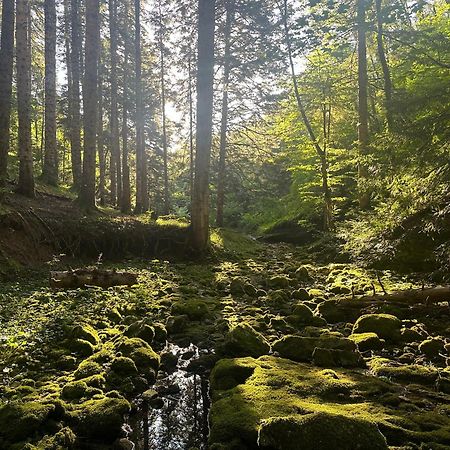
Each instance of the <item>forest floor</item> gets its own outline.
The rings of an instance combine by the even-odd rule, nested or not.
[[[447,366],[450,348],[449,305],[446,300],[435,304],[366,300],[363,295],[422,287],[419,278],[399,276],[387,271],[378,273],[353,264],[319,263],[307,253],[309,249],[282,244],[267,244],[228,230],[213,230],[211,256],[203,261],[172,260],[129,257],[116,262],[104,261],[101,267],[127,270],[138,274],[138,284],[128,287],[52,290],[48,284],[48,270],[54,265],[61,267],[62,262],[48,263],[0,286],[0,449],[108,449],[185,449],[373,449],[391,448],[450,449],[450,370]],[[70,264],[87,264],[80,260],[71,260]]]

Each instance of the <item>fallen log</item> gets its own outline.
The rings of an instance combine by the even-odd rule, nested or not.
[[[397,291],[390,293],[359,297],[355,298],[359,301],[374,302],[380,301],[383,302],[396,302],[410,304],[415,304],[420,303],[429,304],[433,303],[446,302],[450,301],[450,286],[438,286],[432,288],[412,289]]]
[[[69,289],[74,288],[82,288],[88,286],[98,286],[104,288],[121,285],[131,286],[137,283],[137,274],[122,271],[110,270],[102,270],[95,268],[91,269],[78,269],[66,271],[51,271],[49,280],[51,288]]]

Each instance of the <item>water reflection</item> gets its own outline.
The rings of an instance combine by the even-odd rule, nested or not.
[[[200,355],[199,349],[192,344],[188,347],[181,348],[173,344],[168,344],[164,350],[165,354],[171,354],[178,358],[177,363],[170,366],[160,373],[153,389],[158,393],[157,397],[151,400],[138,399],[138,413],[129,420],[134,432],[129,438],[136,444],[136,450],[187,450],[191,448],[206,449],[206,444],[208,433],[208,424],[207,417],[209,408],[208,385],[207,377],[187,372],[186,369],[191,361],[197,359]]]

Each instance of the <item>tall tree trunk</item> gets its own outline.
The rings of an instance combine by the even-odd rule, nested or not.
[[[81,191],[80,202],[83,207],[87,209],[95,209],[95,203],[96,160],[96,133],[98,117],[97,113],[98,93],[98,64],[100,37],[100,27],[99,0],[86,0],[86,9],[85,13],[86,19],[85,60],[85,68],[83,90],[84,126],[84,142],[82,186]]]
[[[34,197],[34,186],[33,163],[31,132],[31,60],[30,43],[31,39],[30,18],[30,7],[29,0],[17,0],[16,9],[16,43],[17,47],[16,54],[17,87],[18,115],[19,128],[18,133],[19,157],[19,178],[17,191],[22,194],[30,197]]]
[[[357,23],[358,45],[358,139],[358,148],[360,160],[358,166],[359,196],[359,205],[361,209],[367,209],[370,205],[370,193],[366,185],[368,180],[369,175],[367,165],[364,160],[368,154],[369,139],[368,116],[368,82],[367,65],[366,42],[366,24],[365,20],[366,10],[366,0],[357,0]]]
[[[190,161],[189,176],[190,210],[190,214],[192,218],[192,211],[194,184],[194,125],[193,102],[193,91],[192,68],[192,42],[190,42],[189,52],[188,59],[188,93],[189,115],[189,151]]]
[[[7,167],[10,137],[10,119],[12,91],[13,59],[14,49],[14,13],[15,7],[14,0],[2,0],[2,7],[1,37],[0,44],[0,142],[0,189],[5,188],[7,177]]]
[[[117,37],[118,33],[117,26],[117,0],[110,0],[109,5],[110,42],[111,72],[111,108],[110,115],[111,121],[110,125],[111,131],[111,163],[110,167],[111,185],[111,201],[113,205],[119,205],[122,193],[122,188],[120,156],[119,122],[118,117],[118,93],[117,70]]]
[[[71,159],[73,179],[73,183],[76,190],[80,190],[82,173],[81,142],[80,84],[81,74],[81,53],[82,45],[80,15],[79,0],[71,0],[71,53],[70,57],[71,79],[71,90],[69,98],[70,122]]]
[[[383,28],[382,5],[382,0],[375,0],[377,24],[377,47],[378,57],[382,68],[384,84],[386,119],[389,130],[392,130],[394,121],[392,108],[392,93],[393,89],[389,66],[387,60],[383,40]]]
[[[163,166],[164,197],[163,215],[169,214],[170,205],[169,194],[168,167],[167,131],[166,122],[166,113],[165,109],[166,103],[165,74],[164,46],[163,41],[163,22],[162,17],[161,4],[159,4],[159,39],[160,61],[160,72],[161,94],[162,129]]]
[[[302,101],[298,84],[292,53],[292,45],[290,37],[288,21],[288,7],[287,0],[284,0],[283,4],[282,17],[284,29],[286,45],[294,90],[297,105],[300,115],[308,133],[311,142],[319,158],[320,164],[320,169],[322,181],[322,187],[324,202],[324,220],[323,227],[326,232],[333,227],[332,212],[333,208],[331,191],[329,187],[328,176],[328,162],[326,148],[322,148],[319,143],[315,133],[312,127]]]
[[[66,158],[67,135],[67,131],[71,130],[72,118],[71,114],[72,84],[71,54],[70,33],[70,5],[69,0],[64,0],[63,4],[64,10],[64,36],[65,58],[67,82],[68,107],[67,110],[67,126],[63,128],[64,138],[63,153],[64,153],[62,161],[63,166],[62,171],[62,182],[66,184],[66,176],[65,172],[66,164],[65,156]],[[71,145],[70,138],[69,140],[69,145]]]
[[[98,114],[97,137],[98,156],[99,164],[99,184],[98,188],[100,205],[104,206],[106,203],[106,158],[104,144],[103,114],[103,68],[102,57],[100,56],[98,72]]]
[[[58,160],[56,130],[56,5],[55,0],[45,0],[44,4],[45,12],[45,117],[44,121],[45,125],[45,143],[43,171],[43,179],[49,184],[55,186],[58,184]]]
[[[197,73],[197,113],[196,117],[197,123],[194,192],[191,229],[191,243],[194,250],[200,253],[206,250],[209,240],[209,181],[210,159],[212,139],[213,86],[214,76],[214,39],[215,17],[215,0],[199,0],[198,7],[198,50]]]
[[[136,213],[142,213],[147,211],[149,206],[148,202],[147,181],[147,161],[145,153],[144,122],[144,114],[142,90],[142,66],[141,43],[140,4],[140,0],[134,0],[135,12],[135,67],[136,121],[136,202],[135,209]]]
[[[127,214],[131,213],[131,198],[130,173],[128,151],[128,125],[129,91],[128,87],[129,77],[129,46],[127,37],[124,38],[124,63],[123,86],[122,109],[122,187],[121,208],[121,212]],[[125,23],[128,24],[128,1],[125,4]]]
[[[228,102],[229,84],[231,68],[231,31],[234,20],[234,8],[235,10],[234,0],[230,0],[226,2],[226,9],[227,7],[224,39],[225,43],[224,54],[224,63],[223,86],[222,101],[221,120],[218,173],[217,196],[216,225],[222,228],[224,220],[223,215],[225,193],[226,165],[227,138],[228,120]]]

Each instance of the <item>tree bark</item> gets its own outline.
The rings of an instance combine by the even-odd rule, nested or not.
[[[380,63],[382,68],[384,84],[385,101],[386,119],[389,130],[392,130],[394,121],[392,107],[392,93],[393,89],[389,66],[387,60],[383,40],[383,28],[382,5],[382,0],[375,0],[377,24],[377,50]]]
[[[194,165],[195,161],[194,148],[194,125],[193,102],[192,61],[192,52],[191,41],[190,44],[188,59],[188,93],[189,115],[189,149],[190,163],[189,172],[190,214],[192,218],[193,199],[194,183]]]
[[[104,139],[103,118],[104,114],[103,101],[103,69],[102,56],[100,56],[98,74],[98,115],[97,138],[98,155],[99,165],[99,184],[98,188],[100,205],[104,206],[106,203],[106,159],[104,143]]]
[[[34,197],[34,186],[33,163],[31,132],[31,57],[30,44],[31,40],[30,17],[30,7],[29,0],[17,0],[16,23],[16,43],[17,47],[16,54],[17,87],[18,115],[19,128],[18,133],[19,157],[19,178],[17,190],[19,193],[30,197]]]
[[[369,174],[367,164],[364,160],[368,156],[369,139],[368,116],[368,81],[367,66],[366,43],[366,24],[365,20],[366,10],[366,0],[357,0],[357,24],[358,46],[358,147],[359,157],[358,170],[359,192],[359,205],[361,209],[367,209],[370,205],[370,192],[366,185],[368,180]]]
[[[147,211],[149,206],[147,179],[147,162],[145,152],[144,121],[144,113],[142,91],[142,64],[141,45],[140,0],[134,0],[135,12],[135,76],[136,126],[136,199],[135,212],[139,214]]]
[[[14,17],[15,7],[14,0],[2,0],[2,7],[1,37],[0,44],[0,143],[0,189],[5,187],[7,179],[7,168],[10,139],[10,122],[12,89],[13,61],[14,47]]]
[[[104,288],[120,285],[126,285],[130,286],[137,283],[137,274],[129,272],[110,270],[88,269],[75,269],[77,270],[63,271],[54,271],[50,272],[49,282],[52,288],[72,289],[81,288],[88,286],[98,286]]]
[[[231,31],[234,20],[235,7],[234,0],[230,0],[226,2],[226,18],[224,38],[225,43],[224,54],[224,63],[223,86],[222,101],[221,120],[218,173],[217,196],[216,223],[217,227],[222,227],[224,223],[223,211],[224,207],[225,191],[226,167],[227,138],[228,122],[228,101],[229,87],[231,68]]]
[[[72,81],[69,99],[70,123],[71,162],[72,166],[73,184],[76,190],[80,191],[82,172],[81,143],[80,85],[81,69],[81,52],[82,48],[80,15],[79,0],[71,0],[71,53],[70,57],[71,79]]]
[[[160,61],[160,72],[161,94],[162,131],[163,164],[164,201],[163,214],[165,215],[169,214],[170,206],[169,191],[168,168],[168,160],[167,137],[166,114],[165,108],[166,106],[165,72],[164,46],[163,41],[163,22],[162,17],[161,4],[159,4],[159,39]]]
[[[110,42],[111,72],[111,108],[110,115],[111,121],[110,125],[111,131],[111,163],[110,167],[111,185],[111,203],[119,206],[122,193],[122,188],[120,154],[119,124],[118,117],[118,93],[117,70],[117,0],[110,0],[109,5]]]
[[[67,126],[64,127],[63,132],[64,136],[63,141],[62,173],[62,181],[64,185],[66,182],[66,155],[67,141],[70,147],[71,145],[70,136],[72,124],[71,97],[72,99],[72,73],[71,62],[70,23],[70,5],[69,0],[64,0],[63,4],[64,8],[64,35],[65,57],[67,81],[68,104],[67,113]],[[69,140],[67,139],[67,135],[69,135]]]
[[[55,0],[45,0],[44,4],[45,14],[45,117],[44,121],[45,127],[45,148],[44,153],[43,176],[44,181],[51,185],[56,186],[58,183],[58,155],[57,151],[56,122],[56,5]]]
[[[214,76],[214,39],[215,17],[215,0],[199,0],[198,7],[198,50],[197,73],[197,125],[194,193],[191,229],[191,243],[194,250],[199,253],[204,252],[207,248],[209,240],[209,181],[210,159],[212,139],[213,86]]]
[[[297,106],[303,122],[307,130],[310,140],[315,149],[320,161],[320,170],[322,181],[322,187],[324,202],[324,220],[323,227],[325,231],[329,231],[333,226],[332,208],[333,210],[331,191],[329,187],[328,176],[328,161],[326,147],[322,148],[318,141],[309,119],[302,101],[296,75],[292,52],[292,47],[289,30],[288,19],[288,9],[287,0],[284,0],[283,4],[282,17],[284,29],[286,46],[288,54],[289,63],[291,71],[291,75]]]
[[[96,153],[96,144],[98,113],[97,109],[98,97],[98,60],[99,54],[100,32],[99,0],[86,0],[86,13],[85,11],[86,23],[85,56],[85,68],[83,90],[84,127],[83,173],[80,200],[81,205],[88,210],[95,209]]]
[[[129,80],[129,72],[128,68],[129,62],[129,49],[127,36],[124,40],[124,63],[123,86],[122,109],[122,185],[121,212],[127,214],[131,213],[131,199],[130,176],[130,171],[128,157],[128,110],[129,106],[128,102],[129,94],[128,84]],[[125,19],[127,24],[128,14],[128,4],[126,1],[125,8]]]

